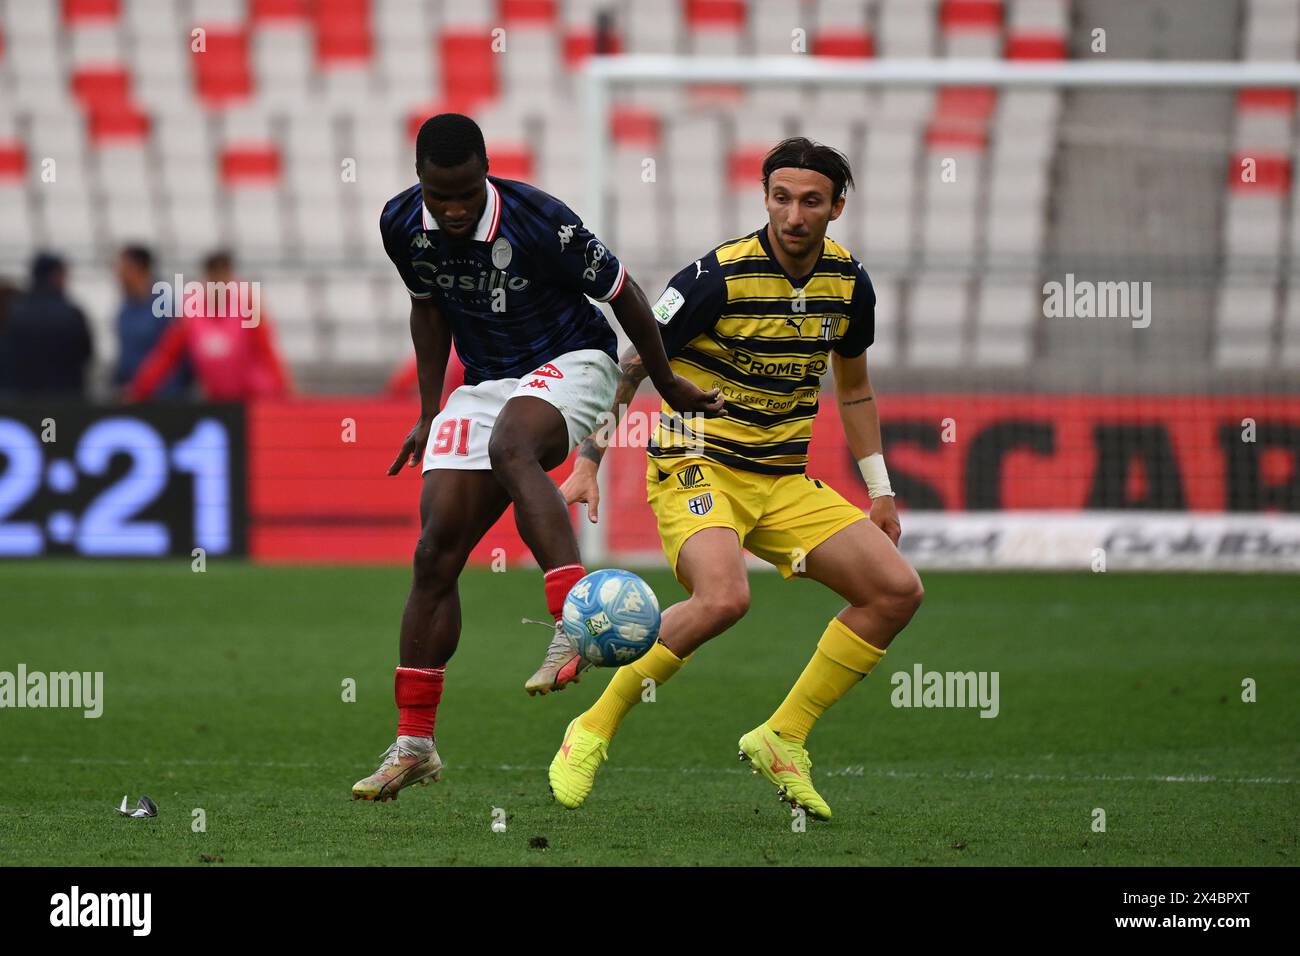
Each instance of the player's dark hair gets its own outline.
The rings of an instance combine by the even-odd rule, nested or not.
[[[790,137],[777,144],[765,157],[762,168],[762,183],[766,193],[770,174],[780,168],[797,168],[813,170],[826,176],[832,183],[832,202],[844,196],[847,186],[855,185],[849,163],[844,154],[832,147],[812,141],[804,137]]]
[[[121,251],[121,255],[146,272],[152,273],[154,265],[154,257],[150,249],[142,245],[136,244],[131,244],[124,247]]]
[[[57,254],[45,251],[40,251],[33,258],[30,269],[31,284],[34,289],[42,289],[52,284],[67,269],[64,259]]]
[[[488,164],[483,134],[477,123],[469,117],[458,113],[443,113],[431,117],[423,123],[418,133],[416,143],[416,161],[417,169],[427,161],[436,167],[452,167],[460,165],[477,156],[486,170]]]
[[[202,266],[206,272],[223,271],[233,270],[233,254],[227,250],[219,249],[207,255],[203,260]]]

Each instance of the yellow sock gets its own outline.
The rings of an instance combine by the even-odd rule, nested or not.
[[[641,700],[645,678],[653,680],[656,686],[661,685],[674,675],[684,665],[684,660],[679,658],[662,643],[656,642],[644,656],[631,664],[619,668],[597,701],[579,718],[583,727],[611,740],[622,721],[635,704]]]
[[[843,696],[878,664],[886,652],[867,643],[835,617],[820,638],[816,651],[784,701],[768,721],[769,726],[784,739],[803,744],[812,727],[831,705]]]

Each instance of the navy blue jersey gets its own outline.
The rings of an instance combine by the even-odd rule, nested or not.
[[[608,302],[620,293],[626,276],[623,265],[562,201],[526,183],[488,176],[487,202],[473,237],[464,240],[445,236],[425,207],[418,183],[387,202],[379,222],[384,245],[412,298],[434,298],[449,324],[457,353],[465,365],[465,384],[522,376],[565,353],[581,349],[601,349],[616,361],[616,335],[603,315],[586,297]]]

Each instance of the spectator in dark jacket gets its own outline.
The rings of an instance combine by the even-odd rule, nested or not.
[[[9,357],[7,340],[5,334],[6,322],[11,304],[18,294],[18,288],[5,279],[0,277],[0,396],[4,395],[11,388],[12,370],[12,364]]]
[[[21,396],[83,397],[86,371],[93,352],[89,325],[83,312],[66,295],[67,268],[62,258],[43,252],[33,260],[30,291],[10,303],[3,336],[10,367],[7,393]]]
[[[119,252],[116,271],[123,297],[116,324],[119,348],[119,356],[112,380],[113,385],[120,388],[129,384],[146,358],[155,348],[172,319],[169,314],[157,315],[154,309],[154,260],[150,250],[140,245],[129,245]],[[185,395],[192,378],[187,361],[182,361],[179,367],[156,392],[157,397],[177,397]]]

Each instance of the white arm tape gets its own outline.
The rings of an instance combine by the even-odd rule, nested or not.
[[[881,497],[894,496],[882,453],[874,453],[858,460],[859,469],[867,485],[870,498],[874,500]]]

